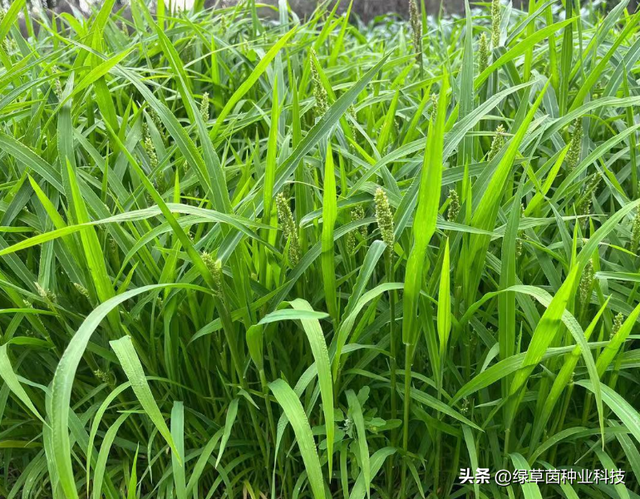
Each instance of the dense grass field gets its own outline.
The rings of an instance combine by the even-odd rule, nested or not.
[[[640,199],[638,171],[640,14],[628,14],[625,0],[606,12],[590,4],[532,1],[528,13],[498,3],[476,5],[461,19],[433,19],[412,2],[412,20],[380,19],[368,25],[320,7],[309,20],[286,11],[286,0],[266,18],[253,1],[215,10],[151,11],[141,0],[132,0],[130,11],[111,12],[112,0],[90,17],[39,17],[15,0],[0,25],[0,497],[69,499],[368,498],[640,498],[640,338],[636,325],[640,315]],[[599,478],[538,483],[532,477],[549,469],[565,474],[587,470],[624,471],[624,484]],[[500,486],[492,475],[499,470],[532,470],[530,483]],[[489,469],[490,483],[464,481],[460,469]]]

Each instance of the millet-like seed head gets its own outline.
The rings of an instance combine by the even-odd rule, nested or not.
[[[449,197],[448,195],[450,201],[447,213],[447,220],[450,222],[454,222],[457,220],[460,210],[460,199],[458,194],[455,189],[450,189],[449,192]]]
[[[492,0],[491,14],[492,22],[492,47],[495,48],[499,46],[500,42],[500,35],[501,13],[501,7],[500,0]]]
[[[205,123],[209,121],[210,116],[209,111],[209,96],[208,92],[205,92],[202,97],[201,103],[200,106],[200,111],[202,118]]]
[[[592,288],[594,277],[594,270],[593,265],[590,260],[585,267],[583,273],[580,283],[579,287],[580,301],[583,306],[588,306],[591,296]]]
[[[479,40],[478,53],[479,51],[479,73],[481,73],[488,67],[490,54],[489,43],[488,39],[485,33],[482,33]]]
[[[624,322],[624,315],[620,312],[615,316],[614,321],[612,327],[611,335],[612,337],[618,333]]]
[[[495,132],[494,139],[493,137],[491,148],[488,157],[489,162],[497,155],[504,145],[505,141],[505,127],[501,124],[496,128]]]
[[[387,195],[382,188],[377,188],[374,198],[377,223],[383,240],[387,245],[387,249],[391,252],[395,241],[393,216]]]

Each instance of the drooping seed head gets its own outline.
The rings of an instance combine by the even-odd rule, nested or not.
[[[82,284],[75,282],[73,284],[75,288],[80,294],[86,298],[89,298],[89,292]]]
[[[393,216],[387,195],[382,188],[377,188],[374,198],[377,223],[383,240],[387,246],[387,251],[392,251],[393,246],[395,241]]]
[[[39,295],[47,301],[56,302],[57,298],[56,294],[52,291],[44,288],[36,281],[34,284]]]

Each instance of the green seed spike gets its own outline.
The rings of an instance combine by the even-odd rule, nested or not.
[[[143,146],[149,158],[150,165],[153,170],[155,170],[159,164],[157,155],[155,147],[151,138],[148,132],[144,140]]]
[[[414,49],[417,63],[422,67],[422,19],[417,5],[416,0],[409,0],[410,23],[412,31]]]
[[[488,38],[485,33],[482,33],[479,40],[479,45],[478,49],[479,55],[479,74],[485,71],[489,64],[490,51]]]
[[[289,242],[289,250],[288,255],[291,266],[294,267],[298,264],[301,256],[297,227],[287,200],[283,193],[279,193],[276,197],[276,206],[279,220],[285,237]]]
[[[516,258],[518,258],[522,255],[523,251],[523,244],[525,237],[526,239],[526,234],[522,231],[518,231],[516,241],[516,245],[515,250]],[[523,203],[521,203],[521,218],[525,216],[525,207]]]
[[[316,117],[319,118],[325,114],[328,108],[328,96],[326,91],[321,82],[316,64],[319,64],[315,50],[311,48],[311,70],[313,89],[315,100],[315,109]]]
[[[494,49],[499,46],[500,42],[500,35],[501,13],[501,7],[500,0],[492,0],[491,12],[492,26],[492,46]]]
[[[574,124],[574,129],[570,139],[570,144],[569,149],[567,153],[566,159],[566,163],[569,170],[574,169],[578,164],[580,160],[582,147],[583,131],[581,119],[577,119]]]
[[[460,210],[460,199],[458,194],[456,190],[450,188],[449,193],[449,205],[447,213],[447,220],[450,222],[454,222],[457,220]]]
[[[633,222],[632,230],[631,243],[631,251],[636,252],[639,246],[640,242],[640,210],[638,210]]]
[[[620,312],[615,316],[614,321],[612,327],[611,333],[611,337],[615,336],[621,328],[624,322],[625,316]]]
[[[587,306],[589,303],[591,295],[593,282],[594,278],[594,270],[593,265],[590,260],[585,267],[580,283],[579,288],[580,302],[583,307]]]
[[[34,284],[39,295],[46,300],[53,302],[56,302],[57,298],[56,294],[50,290],[44,288],[36,281]]]
[[[88,291],[82,284],[74,282],[73,284],[75,288],[80,294],[86,298],[89,298],[89,293]]]
[[[216,260],[210,253],[204,252],[202,254],[202,259],[210,273],[213,279],[213,284],[212,289],[214,293],[218,298],[223,299],[223,282],[222,261],[219,259]]]
[[[438,96],[436,93],[432,93],[431,96],[431,105],[430,120],[434,121],[437,110],[438,102]]]
[[[364,209],[360,204],[352,209],[351,214],[352,220],[357,221],[364,219],[365,215]],[[368,225],[362,225],[359,229],[362,236],[364,238],[368,237]]]
[[[515,254],[518,259],[521,255],[522,257],[524,242],[524,240],[526,236],[524,233],[519,233],[516,241]]]
[[[580,215],[588,215],[591,213],[591,209],[592,197],[596,190],[601,180],[600,174],[595,174],[591,179],[584,191],[584,193],[580,199],[578,203],[577,212]]]
[[[387,250],[391,252],[395,241],[393,215],[390,207],[388,198],[385,192],[382,188],[377,188],[374,198],[377,223],[383,240],[387,246]]]
[[[364,219],[365,214],[364,210],[362,206],[358,205],[352,209],[350,215],[352,221],[358,221]],[[354,253],[357,243],[354,231],[350,231],[347,235],[347,246],[349,253]],[[367,238],[368,232],[366,225],[364,225],[359,228],[359,230],[363,238]]]
[[[63,94],[63,90],[61,82],[59,78],[56,78],[54,84],[54,92],[59,101],[60,99],[61,101]]]
[[[202,97],[202,98],[200,106],[200,112],[203,120],[206,124],[208,122],[210,117],[209,110],[209,96],[208,92],[205,92]]]
[[[151,119],[155,125],[158,130],[162,133],[163,128],[163,124],[160,118],[155,109],[151,108],[148,112]]]
[[[502,124],[497,126],[488,157],[488,161],[490,161],[497,155],[504,145],[505,141],[505,129]]]

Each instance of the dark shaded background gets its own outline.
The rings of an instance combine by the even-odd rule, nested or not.
[[[376,16],[391,13],[397,13],[404,16],[408,15],[408,0],[354,0],[352,11],[364,20],[370,20]],[[464,0],[425,0],[427,12],[436,15],[442,6],[443,11],[449,13],[464,13]],[[58,11],[70,11],[70,4],[78,8],[83,3],[79,0],[27,0],[32,4],[36,5],[40,3],[46,8]],[[291,7],[301,16],[309,15],[316,8],[317,0],[289,0]],[[239,0],[206,0],[204,4],[208,6],[223,2],[227,4],[235,3]],[[350,0],[342,0],[339,10],[344,11],[348,6]],[[514,6],[520,6],[526,4],[528,0],[514,0]],[[257,0],[258,3],[266,3],[277,4],[277,0]],[[85,0],[89,3],[100,4],[103,0]],[[6,8],[12,0],[0,0],[0,4],[4,3]],[[117,4],[121,6],[127,3],[127,0],[117,0]]]
[[[408,13],[408,6],[409,0],[353,0],[353,12],[366,22],[380,15],[391,13],[396,13],[406,17]],[[464,0],[424,0],[427,13],[435,15],[442,9],[444,13],[453,14],[462,14],[464,10]],[[70,11],[70,4],[78,7],[82,4],[80,0],[27,0],[33,4],[41,3],[45,7],[57,11]],[[312,13],[317,4],[317,0],[289,0],[290,6],[302,17],[307,16]],[[210,6],[221,3],[232,4],[239,0],[205,0],[205,5]],[[513,7],[527,9],[528,0],[513,0]],[[342,0],[339,10],[345,11],[350,0]],[[629,10],[634,11],[638,0],[631,0],[629,4]],[[255,0],[260,3],[266,3],[277,4],[277,0]],[[0,0],[0,3],[8,7],[12,0]],[[116,4],[120,7],[128,2],[126,0],[117,0]],[[618,0],[613,0],[607,3],[609,8],[617,4]],[[101,3],[103,0],[85,0],[91,3]],[[476,0],[469,0],[472,7],[477,4]],[[562,0],[557,0],[558,4]]]

